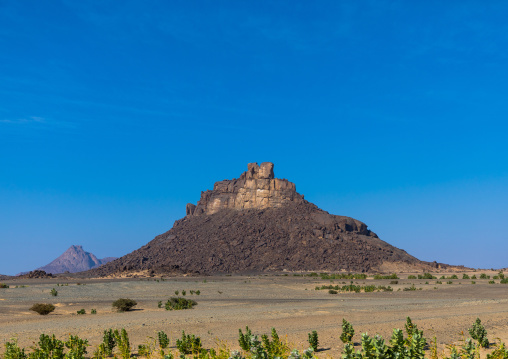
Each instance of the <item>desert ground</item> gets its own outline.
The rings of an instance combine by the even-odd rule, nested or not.
[[[474,285],[470,279],[462,279],[462,273],[454,273],[460,278],[437,284],[437,280],[407,279],[409,273],[399,274],[398,284],[390,284],[390,280],[375,280],[371,277],[364,280],[353,280],[359,284],[392,285],[394,292],[349,293],[329,294],[327,290],[315,290],[315,286],[346,283],[350,280],[324,280],[318,277],[295,276],[291,273],[277,275],[176,277],[123,279],[13,279],[2,282],[11,287],[0,290],[0,344],[14,337],[18,338],[20,346],[31,347],[41,333],[54,334],[62,340],[72,333],[88,339],[91,345],[89,353],[100,343],[104,328],[125,328],[129,334],[132,347],[145,343],[161,329],[167,333],[173,345],[183,330],[201,337],[205,348],[217,347],[217,340],[225,340],[231,349],[238,349],[238,329],[249,326],[255,334],[269,333],[272,326],[297,349],[307,348],[307,333],[315,330],[319,333],[320,350],[317,356],[339,358],[344,344],[339,339],[343,317],[351,322],[356,331],[354,342],[360,342],[361,333],[379,334],[388,339],[393,328],[403,329],[406,317],[410,316],[429,341],[436,335],[440,352],[445,350],[447,344],[460,342],[475,319],[480,316],[491,342],[508,341],[508,284],[500,284],[498,279],[491,285],[487,279],[476,279]],[[198,304],[193,310],[169,311],[158,307],[158,302],[166,300],[182,290],[187,292],[186,297],[194,299]],[[111,303],[118,298],[130,298],[139,302],[133,311],[118,313],[112,309]],[[42,316],[28,310],[35,303],[53,303],[57,310],[46,316]],[[486,273],[492,277],[498,272],[478,271],[468,275]],[[402,291],[413,284],[422,290]],[[56,297],[49,294],[53,287],[59,292]],[[85,309],[86,315],[76,315],[79,309]],[[200,290],[200,295],[190,295],[191,290]],[[90,314],[91,309],[96,309],[97,315]]]

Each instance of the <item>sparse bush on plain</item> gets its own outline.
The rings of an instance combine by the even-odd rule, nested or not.
[[[35,303],[30,309],[31,311],[35,311],[37,313],[41,315],[47,315],[55,310],[55,306],[53,304],[45,303]]]
[[[85,309],[81,309],[77,311],[78,316],[79,315],[83,315],[87,313],[86,312]]]
[[[52,296],[55,296],[55,298],[58,294],[58,292],[54,287],[50,292]]]
[[[0,283],[0,288],[9,288],[9,285],[2,283]]]
[[[137,302],[131,299],[127,298],[120,298],[112,303],[112,306],[116,308],[118,312],[123,312],[131,310],[133,307],[137,305]]]
[[[165,310],[176,310],[191,309],[198,303],[193,300],[179,297],[172,297],[166,302],[165,306]]]
[[[394,273],[390,275],[382,275],[378,274],[374,275],[374,280],[389,279],[399,279],[397,275],[397,274]]]

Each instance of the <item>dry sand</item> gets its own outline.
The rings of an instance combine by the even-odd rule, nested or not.
[[[290,274],[286,276],[269,275],[251,276],[179,277],[158,282],[154,279],[108,280],[78,280],[83,284],[77,285],[77,280],[51,279],[3,281],[11,287],[0,291],[0,344],[16,336],[21,346],[28,347],[33,344],[41,333],[53,333],[63,339],[71,333],[89,339],[92,349],[100,342],[103,330],[110,328],[125,328],[128,332],[134,349],[160,330],[167,332],[173,344],[182,330],[200,336],[205,347],[215,347],[217,339],[226,340],[232,349],[238,348],[238,329],[247,325],[257,334],[269,333],[272,326],[295,347],[302,349],[307,347],[307,332],[318,330],[321,350],[317,355],[321,357],[339,357],[343,346],[340,340],[342,317],[351,322],[356,330],[355,341],[360,341],[360,333],[379,334],[388,339],[393,328],[403,328],[406,316],[410,316],[429,340],[436,335],[441,351],[447,344],[460,341],[476,317],[480,317],[488,332],[491,342],[498,338],[508,343],[508,284],[488,284],[488,280],[477,279],[474,286],[470,280],[455,279],[452,284],[436,284],[436,280],[416,280],[400,279],[393,292],[329,294],[327,290],[314,291],[315,286],[332,284],[330,280],[308,277],[296,277]],[[157,308],[157,303],[175,295],[176,291],[187,290],[187,297],[197,300],[198,304],[193,310],[169,311]],[[121,297],[135,299],[138,303],[135,311],[120,313],[112,311],[111,303]],[[36,302],[52,303],[58,308],[48,316],[41,316],[28,310]],[[390,280],[354,280],[360,284],[389,285]],[[413,282],[420,291],[396,291],[400,288],[409,287]],[[49,292],[54,287],[59,295],[53,298]],[[190,295],[190,290],[200,290],[201,295]],[[77,315],[76,310],[86,309],[86,315]],[[343,284],[349,280],[334,280],[333,284]],[[96,315],[89,314],[92,308],[98,310]],[[24,288],[13,288],[17,285],[28,285]],[[57,285],[68,282],[68,286]],[[400,278],[408,278],[404,273]]]

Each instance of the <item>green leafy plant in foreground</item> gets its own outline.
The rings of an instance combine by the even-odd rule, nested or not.
[[[129,338],[127,333],[125,329],[123,327],[120,332],[117,329],[113,332],[116,344],[117,345],[120,352],[120,354],[121,358],[126,359],[130,358],[130,354],[131,350]]]
[[[318,338],[318,334],[315,330],[310,333],[308,333],[308,341],[311,349],[312,348],[315,353],[318,349],[319,342]]]
[[[17,339],[12,339],[11,338],[12,342],[6,341],[5,346],[4,359],[25,359],[29,357],[25,354],[25,350],[24,348],[20,348],[17,343]]]
[[[488,348],[489,346],[489,341],[487,338],[487,332],[483,325],[482,325],[481,321],[478,317],[474,323],[473,323],[472,327],[468,329],[468,331],[471,337],[476,340],[480,346],[484,348]]]
[[[342,333],[340,337],[341,341],[344,343],[352,343],[352,339],[355,333],[353,326],[345,319],[343,319],[342,324]]]
[[[185,355],[186,354],[197,354],[201,352],[202,351],[202,347],[201,340],[200,338],[195,336],[196,335],[186,335],[184,331],[182,331],[182,335],[181,339],[177,339],[176,344],[177,347],[181,354]]]

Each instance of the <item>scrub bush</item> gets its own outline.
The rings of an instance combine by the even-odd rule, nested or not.
[[[131,310],[133,307],[137,305],[137,302],[131,299],[125,298],[120,298],[112,303],[112,306],[116,308],[118,312],[123,312]]]
[[[55,306],[53,304],[43,303],[36,303],[29,309],[32,311],[34,311],[41,315],[47,315],[55,310]]]

